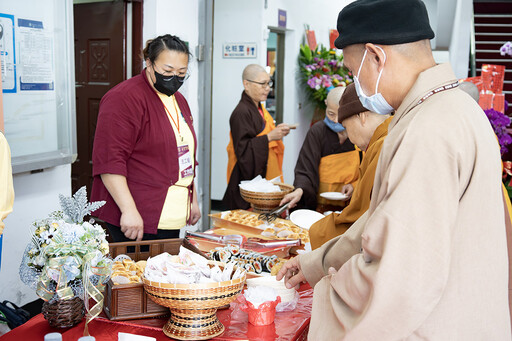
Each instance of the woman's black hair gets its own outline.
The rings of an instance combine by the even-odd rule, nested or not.
[[[167,50],[175,51],[187,54],[190,58],[191,54],[187,45],[187,44],[178,37],[168,34],[166,34],[147,41],[146,46],[143,50],[143,55],[144,61],[148,59],[153,63],[154,61],[162,51]]]

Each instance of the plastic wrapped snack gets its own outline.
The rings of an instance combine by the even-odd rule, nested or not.
[[[216,263],[211,269],[207,259],[182,247],[178,256],[173,256],[167,253],[163,253],[154,257],[148,259],[144,274],[145,278],[151,281],[163,283],[180,284],[209,283],[227,281],[231,279],[233,273],[242,278],[243,273],[234,271],[234,263],[227,264],[223,271]]]
[[[281,188],[277,185],[272,182],[265,179],[259,175],[251,180],[242,181],[239,186],[245,190],[253,192],[266,193],[281,192]]]
[[[238,296],[237,300],[241,303],[240,309],[248,313],[248,319],[251,324],[257,326],[265,326],[273,323],[274,321],[276,310],[276,306],[281,302],[281,298],[277,295],[275,289],[268,287],[259,286],[257,287],[252,287],[247,289],[243,295]]]

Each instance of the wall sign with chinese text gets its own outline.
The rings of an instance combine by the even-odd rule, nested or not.
[[[257,58],[257,43],[223,43],[223,58]]]
[[[287,13],[285,10],[279,9],[278,10],[278,27],[281,27],[286,28],[287,17]]]

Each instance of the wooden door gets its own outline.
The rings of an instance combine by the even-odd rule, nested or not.
[[[73,193],[82,186],[86,186],[89,194],[92,186],[92,148],[100,100],[107,91],[125,79],[125,59],[123,54],[125,19],[125,1],[114,1],[112,2],[99,2],[74,5],[75,62],[77,126],[77,140],[78,158],[72,166],[72,185]]]

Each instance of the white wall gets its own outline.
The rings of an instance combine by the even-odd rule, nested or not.
[[[27,173],[18,174],[13,177],[15,196],[13,211],[6,219],[3,239],[2,266],[0,272],[0,300],[9,300],[17,304],[25,304],[37,298],[35,292],[20,281],[18,271],[24,250],[30,240],[32,222],[46,217],[50,212],[60,209],[58,194],[69,196],[71,192],[71,165],[64,165],[46,169],[40,173],[33,174]]]
[[[283,166],[285,182],[293,184],[295,163],[304,138],[309,128],[314,108],[304,102],[297,76],[297,61],[300,45],[304,36],[304,24],[308,24],[316,32],[317,42],[327,46],[329,42],[329,29],[336,29],[336,22],[339,11],[353,0],[326,1],[290,0],[267,0],[267,9],[263,0],[240,1],[236,0],[216,0],[214,10],[213,90],[212,111],[212,170],[211,199],[216,200],[222,199],[227,183],[226,177],[227,159],[226,147],[229,141],[229,118],[240,98],[243,89],[241,75],[243,68],[250,63],[266,64],[266,27],[271,26],[278,26],[278,9],[287,10],[287,31],[285,35],[284,107],[283,120],[287,123],[299,123],[300,127],[284,139],[285,151]],[[224,42],[258,42],[258,57],[254,59],[223,59],[221,53]]]
[[[472,0],[451,0],[447,1],[433,0],[422,0],[425,2],[429,15],[430,22],[436,36],[431,43],[433,49],[436,62],[441,63],[450,62],[457,78],[466,78],[468,74],[469,57],[470,47],[470,35],[472,8]]]
[[[471,0],[455,0],[457,1],[453,17],[453,29],[449,49],[450,57],[450,61],[455,73],[458,78],[466,78],[468,75],[468,71],[470,47],[471,19],[473,11],[473,4]]]
[[[214,11],[214,22],[212,90],[212,129],[211,152],[211,200],[221,200],[227,185],[226,174],[228,161],[226,147],[229,142],[229,117],[239,101],[243,89],[242,80],[242,72],[246,65],[254,63],[265,65],[266,48],[263,39],[263,0],[240,1],[236,0],[215,0]],[[234,42],[257,42],[257,58],[251,59],[223,59],[222,54],[222,44]]]

